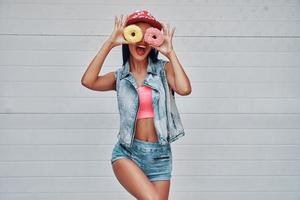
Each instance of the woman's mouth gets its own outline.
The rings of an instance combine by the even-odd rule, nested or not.
[[[136,47],[136,51],[138,55],[143,56],[145,54],[146,50],[146,46],[141,45],[137,45]]]

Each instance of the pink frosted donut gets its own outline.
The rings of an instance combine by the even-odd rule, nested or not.
[[[154,46],[159,46],[164,42],[164,38],[162,33],[159,29],[152,27],[151,27],[147,29],[145,34],[144,37],[145,42]]]

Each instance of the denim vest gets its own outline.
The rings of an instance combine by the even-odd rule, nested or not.
[[[163,66],[168,62],[161,59],[155,64],[148,56],[147,75],[143,83],[143,84],[152,88],[152,103],[154,111],[154,123],[158,139],[158,141],[162,146],[172,142],[185,135],[184,129],[181,120],[175,101],[174,91],[170,88],[169,88],[165,71]],[[118,135],[117,135],[119,142],[128,147],[131,147],[134,139],[137,114],[139,107],[139,99],[137,90],[138,86],[133,75],[130,71],[129,60],[128,60],[125,65],[115,71],[116,87],[118,106],[120,117],[120,126]]]

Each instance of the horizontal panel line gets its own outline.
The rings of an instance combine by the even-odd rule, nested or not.
[[[300,69],[300,66],[244,66],[246,65],[232,66],[233,65],[228,66],[224,65],[220,66],[207,66],[209,65],[203,66],[197,66],[185,65],[185,69],[188,68],[193,68],[197,69],[201,68],[201,71],[204,67],[204,69],[219,68],[224,68],[230,70],[230,68],[247,69],[257,69],[255,68],[264,69],[280,69],[284,70],[289,69]],[[61,69],[70,68],[78,67],[82,68],[84,66],[80,65],[37,65],[31,64],[33,65],[29,65],[23,64],[25,65],[13,64],[14,65],[6,64],[4,65],[0,64],[0,68],[3,67],[3,68],[10,67],[29,68],[35,68],[37,67],[42,68],[46,68],[53,69],[53,67],[56,67],[60,69],[62,66],[63,68]],[[114,70],[117,68],[114,66],[107,66],[107,65],[103,68],[110,70]]]
[[[188,51],[176,50],[176,51],[178,54],[183,53],[194,53],[192,54],[199,53],[256,53],[254,54],[259,53],[300,53],[300,51],[298,50],[292,50],[294,51],[288,50],[275,50],[277,51],[271,50],[235,50],[237,51],[231,50],[226,51],[222,50],[198,50]],[[6,49],[2,48],[0,51],[10,52],[19,51],[24,51],[29,52],[27,51],[36,52],[56,52],[54,53],[61,52],[94,52],[94,50],[85,50],[75,49],[77,50],[71,49]],[[117,52],[115,53],[120,53],[121,55],[121,52]]]
[[[214,68],[239,68],[243,69],[248,68],[269,68],[267,69],[278,68],[284,69],[291,68],[300,68],[300,65],[298,66],[284,65],[286,66],[270,66],[248,65],[244,65],[242,64],[237,66],[229,65],[221,65],[223,66],[217,65],[215,66],[211,65],[207,65],[203,66],[199,65],[191,65],[187,64],[186,66],[185,64],[185,68],[204,68],[209,69],[213,67]],[[22,68],[31,67],[42,67],[46,68],[59,67],[64,67],[71,68],[78,67],[82,68],[84,66],[82,65],[75,65],[77,64],[71,65],[67,65],[69,64],[64,65],[56,64],[58,65],[52,64],[53,65],[41,64],[37,65],[33,64],[28,65],[24,64],[20,65],[21,64],[0,64],[0,67],[24,67]],[[116,66],[109,65],[105,65],[103,69],[116,69]]]
[[[176,144],[175,146],[241,146],[245,147],[252,146],[276,146],[274,147],[281,146],[293,146],[300,147],[300,144]],[[114,145],[114,143],[104,144],[49,144],[45,143],[47,144],[0,144],[0,148],[2,146],[67,146],[65,147],[72,146],[84,146],[88,147],[93,146],[110,146]],[[299,135],[300,137],[300,134]]]
[[[300,79],[299,81],[256,81],[258,80],[250,81],[217,81],[219,80],[213,81],[200,81],[196,80],[192,82],[195,83],[245,83],[262,84],[266,84],[270,83],[279,84],[291,84],[295,83],[299,84],[300,83]],[[52,84],[61,83],[71,83],[69,84],[75,83],[79,83],[79,81],[58,81],[60,80],[54,81],[35,81],[27,80],[29,81],[8,80],[3,80],[5,81],[0,80],[0,83],[8,83],[6,84],[15,83],[54,83]],[[259,74],[258,72],[257,74]],[[15,71],[14,72],[15,74]]]
[[[264,162],[272,161],[289,162],[300,161],[300,159],[195,159],[193,158],[192,160],[188,159],[178,159],[174,157],[173,160],[176,161],[188,162],[189,161],[203,161],[201,162],[208,161],[219,161],[217,162],[224,161],[235,161],[242,162],[247,161],[245,162],[252,161],[266,161]],[[61,160],[22,160],[2,160],[4,159],[0,160],[0,163],[5,162],[13,162],[11,163],[20,162],[59,162],[73,161],[80,162],[88,162],[93,161],[91,162],[98,161],[104,162],[108,162],[111,161],[106,159],[84,160],[65,160],[67,159]]]
[[[100,3],[96,1],[97,2],[85,2],[87,3],[75,2],[70,3],[64,2],[51,2],[53,3],[47,2],[42,3],[38,2],[11,2],[5,1],[0,3],[2,4],[0,5],[73,5],[86,5],[117,6],[138,5],[157,6],[155,5],[164,6],[170,7],[169,3],[158,2],[152,3],[152,2],[147,3],[145,2],[141,3],[133,2],[135,3],[126,2],[126,4],[119,3],[112,3],[102,2]],[[186,8],[190,6],[195,7],[195,6],[208,8],[211,7],[213,8],[218,7],[247,7],[251,8],[253,7],[257,8],[257,7],[261,8],[266,5],[264,4],[258,4],[260,3],[254,4],[246,4],[248,3],[242,4],[237,4],[239,3],[231,4],[222,4],[221,2],[215,3],[209,3],[205,2],[205,3],[198,2],[194,3],[188,2],[185,1],[184,3],[178,2],[174,3],[173,1],[172,6],[180,6],[181,8],[185,5],[187,5]],[[287,7],[291,7],[291,8],[300,6],[299,4],[291,4],[287,2],[288,3],[275,4],[277,3],[270,5],[267,6],[271,8],[274,7],[278,7],[282,8]]]
[[[98,176],[94,175],[92,176],[0,176],[0,179],[4,179],[25,178],[72,178],[70,179],[77,178],[98,178],[105,177],[105,178],[109,177],[113,177],[115,176],[108,175],[104,175]],[[234,176],[241,177],[262,177],[260,176],[267,177],[300,177],[300,175],[174,175],[172,176],[179,177],[195,177],[193,176],[200,177],[204,176],[213,177],[221,177],[219,176],[226,177],[230,177]]]
[[[299,19],[289,18],[291,19],[264,19],[260,18],[254,19],[238,19],[240,18],[234,19],[221,19],[217,18],[209,19],[201,19],[203,18],[198,19],[186,18],[182,17],[181,19],[172,19],[172,24],[180,22],[259,22],[300,22]],[[79,18],[73,17],[69,18],[63,17],[50,18],[44,17],[26,17],[20,16],[22,17],[1,17],[0,21],[11,20],[20,20],[25,21],[38,20],[43,21],[41,20],[48,21],[93,21],[110,22],[114,20],[111,18],[95,18],[91,17]],[[167,19],[160,19],[163,20],[169,20]],[[300,9],[300,6],[295,6],[299,7]],[[292,7],[290,8],[294,8],[296,7]]]
[[[216,163],[224,163],[229,164],[228,162],[232,162],[230,164],[235,165],[238,164],[274,164],[272,165],[279,164],[277,165],[286,167],[285,165],[299,164],[300,160],[285,160],[281,161],[273,160],[195,160],[189,160],[173,159],[173,161],[177,166],[180,163],[186,164],[187,163],[193,164],[200,163],[204,163],[205,165],[209,165],[213,164],[216,165]],[[66,164],[70,163],[75,164],[71,162],[76,162],[76,164],[84,164],[85,165],[92,162],[94,164],[98,164],[94,162],[96,162],[100,165],[101,164],[105,164],[109,162],[108,160],[94,161],[84,160],[78,161],[66,160],[52,161],[44,160],[46,161],[41,160],[37,161],[28,160],[22,161],[17,160],[15,161],[0,161],[0,165],[7,164],[17,164],[21,165],[32,164],[45,164],[50,163],[59,165]]]
[[[214,192],[223,193],[233,193],[231,192],[237,193],[241,193],[239,192],[246,193],[289,193],[294,193],[298,194],[300,191],[284,190],[270,190],[272,191],[261,190],[257,191],[257,190],[244,191],[236,190],[231,191],[229,190],[224,191],[220,190],[204,190],[198,191],[200,190],[194,191],[191,190],[183,191],[174,190],[173,193],[195,193],[199,194],[204,193],[216,193]],[[110,194],[110,193],[115,195],[116,193],[125,194],[129,194],[123,191],[110,191],[92,192],[64,192],[66,191],[62,192],[0,192],[0,194]]]
[[[300,36],[292,35],[294,36],[283,36],[265,35],[258,35],[260,36],[252,35],[248,35],[244,36],[240,35],[217,35],[200,35],[202,36],[196,35],[174,35],[174,38],[179,37],[187,37],[192,38],[190,37],[201,38],[205,37],[210,38],[210,37],[219,38],[300,38]],[[0,37],[1,35],[10,36],[63,36],[67,37],[71,36],[82,37],[90,36],[95,37],[107,37],[110,35],[92,34],[47,34],[35,33],[37,34],[31,33],[33,34],[25,33],[18,34],[14,33],[0,33]]]
[[[77,176],[73,175],[75,176],[0,176],[0,182],[2,178],[3,179],[25,179],[29,178],[31,179],[46,178],[50,178],[48,179],[55,178],[70,178],[74,179],[79,178],[108,178],[112,177],[113,178],[115,176],[106,175],[108,176],[95,176],[97,175],[91,176]],[[300,177],[300,175],[176,175],[172,174],[172,177]],[[300,193],[300,190],[299,191]]]
[[[35,144],[37,143],[31,144],[27,144],[29,143],[23,144],[25,143],[2,143],[4,142],[0,143],[0,147],[3,146],[44,146],[110,146],[115,144],[116,143],[112,143],[100,144],[99,143],[93,144],[71,144],[63,143],[65,144],[49,143],[43,143]],[[256,144],[252,143],[252,144],[247,143],[243,144],[239,143],[240,144],[217,144],[213,143],[209,144],[204,144],[200,143],[194,144],[186,143],[185,141],[185,144],[173,144],[176,146],[299,146],[300,144],[300,143],[280,144]],[[300,137],[300,132],[299,135]],[[0,134],[1,136],[1,132]]]
[[[300,128],[254,128],[250,127],[244,128],[229,128],[225,127],[223,128],[185,128],[185,130],[300,130]],[[0,130],[62,130],[62,128],[29,128],[23,127],[25,128],[0,128]],[[108,129],[113,130],[117,130],[114,128],[70,128],[64,127],[63,130],[106,130]]]
[[[115,127],[107,128],[71,128],[67,128],[63,127],[65,128],[51,128],[50,130],[87,130],[104,130],[115,131],[119,131],[119,128],[113,128]],[[231,130],[243,130],[247,131],[250,129],[248,128],[185,128],[184,130],[188,131],[191,130],[215,130],[213,129],[220,130],[224,130],[222,129]],[[50,128],[1,128],[1,130],[24,130],[22,129],[31,130],[46,130]],[[287,129],[296,130],[300,130],[300,128],[253,128],[251,129],[258,130],[274,130],[274,131],[282,129],[283,130]]]
[[[223,162],[248,163],[255,163],[260,162],[260,164],[266,163],[264,164],[266,164],[274,162],[277,164],[292,164],[290,163],[296,164],[294,163],[300,164],[300,160],[219,160],[197,160],[191,159],[193,160],[189,160],[175,159],[174,157],[174,161],[177,162],[192,162],[190,163],[197,162],[211,162],[215,164],[217,162]],[[11,160],[5,161],[1,160],[0,163],[8,163],[6,164],[12,163],[17,164],[15,163],[23,164],[32,162],[37,163],[50,163],[57,162],[58,164],[75,162],[78,163],[86,164],[90,162],[91,163],[100,162],[108,162],[108,160],[106,159],[104,160],[57,160],[59,161],[55,160]]]
[[[0,115],[75,115],[73,114],[80,115],[119,115],[119,112],[113,112],[115,113],[109,112],[73,112],[69,113],[59,112],[60,113],[54,112],[51,113],[47,112],[33,112],[35,113],[29,112],[16,112],[4,113],[0,112]],[[275,113],[277,112],[271,113],[262,113],[254,112],[256,113],[240,112],[236,113],[223,112],[219,113],[211,112],[196,112],[192,113],[180,112],[180,114],[187,115],[208,115],[206,114],[215,115],[300,115],[300,113]]]
[[[3,96],[0,95],[0,99],[3,98],[15,98],[17,97],[18,99],[23,98],[41,98],[48,99],[52,98],[69,99],[110,99],[114,99],[117,97],[113,96],[106,96],[108,97],[100,96],[59,96]],[[300,99],[300,97],[199,97],[187,96],[183,96],[177,95],[176,98],[185,99],[185,98],[198,99],[276,99],[296,99],[294,100]]]
[[[117,131],[120,129],[118,128],[50,128],[52,129],[48,128],[0,128],[0,130],[36,130],[58,130],[77,130],[75,131],[84,130],[96,130],[94,131],[103,130]],[[208,131],[215,130],[242,130],[247,131],[251,128],[185,128],[186,132],[192,130],[210,130]],[[273,131],[282,130],[300,130],[300,128],[252,128],[250,129],[257,130],[275,130]],[[248,134],[248,132],[245,132],[244,134]],[[239,134],[243,134],[241,131]],[[192,134],[196,134],[196,133],[189,133]]]

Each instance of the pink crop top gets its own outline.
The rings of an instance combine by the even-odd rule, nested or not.
[[[152,88],[145,85],[138,87],[139,102],[139,110],[137,115],[137,119],[144,118],[154,117],[154,115],[152,103]]]

